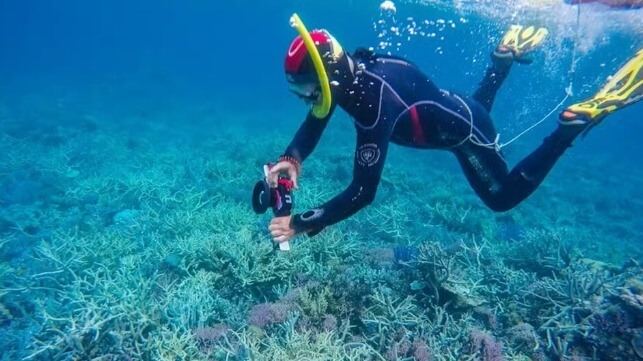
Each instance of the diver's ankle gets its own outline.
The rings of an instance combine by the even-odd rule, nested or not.
[[[510,51],[503,51],[497,50],[492,52],[491,56],[492,62],[492,69],[496,72],[500,73],[509,71],[514,61],[514,54]]]

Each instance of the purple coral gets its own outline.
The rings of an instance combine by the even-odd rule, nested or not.
[[[252,307],[249,313],[249,324],[258,327],[262,329],[271,325],[285,322],[287,319],[292,307],[291,306],[279,303],[262,303]]]
[[[474,312],[479,315],[483,317],[484,321],[488,324],[489,328],[494,331],[498,330],[499,326],[499,321],[497,316],[494,310],[486,306],[478,306],[474,308]]]
[[[433,359],[428,346],[424,341],[420,339],[416,339],[413,343],[413,357],[418,361],[432,361]]]
[[[219,325],[215,327],[205,327],[193,329],[192,332],[195,339],[198,342],[200,351],[206,352],[213,349],[217,342],[223,337],[227,336],[230,330],[230,328],[224,325]]]
[[[338,327],[338,322],[337,318],[333,315],[331,314],[327,314],[326,316],[325,314],[323,321],[322,326],[325,331],[337,331]]]
[[[502,342],[497,341],[492,336],[484,341],[483,348],[483,356],[485,361],[500,361],[504,360],[502,353],[502,349],[503,347]]]
[[[589,323],[593,328],[594,334],[600,337],[604,335],[614,335],[626,333],[630,327],[630,319],[626,312],[619,308],[611,308],[606,311],[595,314],[589,321]]]
[[[384,356],[388,360],[394,361],[407,356],[411,349],[411,343],[407,340],[401,340],[393,345],[386,353]]]
[[[518,348],[523,350],[524,352],[528,352],[536,348],[539,344],[538,337],[534,328],[531,324],[522,322],[506,330],[509,340],[509,342]]]
[[[478,353],[482,356],[481,360],[486,361],[503,361],[504,359],[502,355],[502,342],[497,341],[493,336],[481,330],[472,330],[469,336],[470,340],[469,348],[472,354]]]

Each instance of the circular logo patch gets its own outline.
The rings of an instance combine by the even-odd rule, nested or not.
[[[368,167],[375,165],[379,161],[380,155],[380,151],[376,144],[372,143],[368,143],[363,145],[359,147],[357,154],[357,160],[360,165]]]
[[[303,221],[311,221],[316,219],[322,216],[325,210],[321,209],[312,209],[301,214],[300,219]]]

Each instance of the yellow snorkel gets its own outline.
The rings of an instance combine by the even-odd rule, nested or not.
[[[323,119],[330,113],[331,101],[330,83],[318,50],[305,26],[297,14],[295,12],[290,19],[290,25],[296,29],[303,40],[304,44],[310,55],[320,82],[321,88],[321,99],[312,107],[312,113],[316,118]]]

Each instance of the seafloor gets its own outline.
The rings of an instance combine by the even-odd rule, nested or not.
[[[47,94],[26,96],[0,107],[0,360],[564,360],[632,360],[643,357],[643,299],[641,230],[643,169],[622,169],[610,159],[576,153],[572,161],[562,160],[542,187],[522,205],[508,213],[492,213],[475,197],[451,156],[443,153],[393,149],[374,205],[315,237],[295,239],[291,252],[276,251],[265,228],[270,217],[253,214],[249,201],[252,186],[260,177],[261,165],[279,155],[296,129],[271,127],[267,111],[229,104],[195,104],[178,100],[136,110],[76,101],[72,95],[57,97]],[[348,120],[340,118],[328,130],[316,153],[305,163],[296,197],[298,211],[324,202],[350,182],[353,138]],[[608,170],[619,177],[605,177]]]

